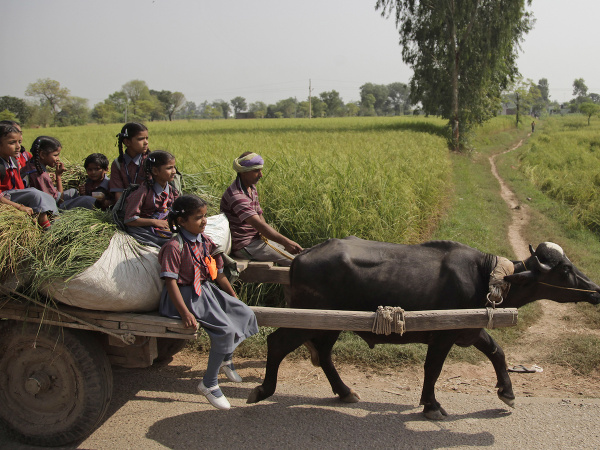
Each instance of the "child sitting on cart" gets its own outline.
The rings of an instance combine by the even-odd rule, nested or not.
[[[258,332],[256,317],[251,309],[237,298],[236,294],[223,272],[223,262],[220,254],[211,257],[217,246],[203,233],[207,223],[207,205],[202,199],[191,195],[185,195],[176,200],[168,217],[169,227],[178,234],[163,246],[159,254],[159,261],[161,265],[161,276],[166,282],[162,293],[159,310],[162,315],[173,318],[180,318],[186,327],[197,327],[199,323],[210,337],[211,345],[207,368],[202,381],[198,384],[198,391],[204,395],[213,406],[219,409],[230,409],[230,405],[220,388],[217,380],[218,372],[222,369],[230,381],[237,382],[242,381],[232,362],[233,351],[242,341]],[[218,286],[214,285],[211,281],[215,281]]]

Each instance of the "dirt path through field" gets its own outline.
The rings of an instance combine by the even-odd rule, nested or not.
[[[528,245],[521,232],[527,226],[529,219],[528,206],[520,203],[516,195],[510,190],[499,174],[495,162],[497,156],[516,150],[523,144],[523,139],[514,146],[501,153],[490,156],[489,159],[491,166],[491,172],[500,184],[501,190],[501,196],[511,210],[512,220],[508,230],[508,238],[517,259],[524,259],[529,256]]]
[[[520,340],[518,345],[511,348],[505,349],[513,361],[521,364],[532,365],[548,355],[561,335],[568,332],[600,334],[599,330],[591,330],[577,321],[567,321],[563,318],[570,316],[577,316],[574,304],[562,304],[542,299],[542,317],[531,326]],[[528,205],[519,201],[516,195],[499,175],[495,162],[497,157],[518,149],[523,143],[523,139],[514,146],[500,153],[495,154],[489,157],[492,173],[499,183],[501,188],[501,196],[511,210],[512,220],[508,230],[508,239],[515,255],[519,259],[524,259],[529,256],[528,243],[521,232],[528,226],[530,217]],[[557,366],[550,369],[558,376],[547,377],[549,376],[537,377],[543,380],[545,387],[550,389],[556,385],[588,386],[592,395],[600,395],[600,380],[592,378],[584,379],[577,379],[569,371]],[[540,243],[536,242],[534,246]]]

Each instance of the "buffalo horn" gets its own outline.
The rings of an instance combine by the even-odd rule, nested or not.
[[[541,263],[537,257],[536,255],[534,258],[534,259],[536,263],[537,267],[540,272],[545,273],[549,272],[551,269],[551,267],[545,264]]]

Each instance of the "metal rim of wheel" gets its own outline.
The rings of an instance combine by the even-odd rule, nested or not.
[[[36,445],[57,446],[77,441],[89,435],[99,424],[106,412],[112,395],[112,372],[108,358],[99,342],[91,332],[7,321],[0,329],[0,405],[0,419],[25,442]]]

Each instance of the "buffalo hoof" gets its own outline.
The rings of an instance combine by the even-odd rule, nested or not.
[[[360,401],[360,395],[351,389],[348,395],[344,396],[340,396],[340,400],[343,402],[348,403],[356,403]]]
[[[515,399],[514,395],[510,396],[506,395],[500,388],[497,393],[499,399],[512,408],[515,408]]]
[[[444,420],[448,415],[446,411],[440,405],[439,409],[433,410],[427,410],[427,408],[424,409],[423,413],[426,418],[430,420],[438,420],[436,421]]]
[[[258,386],[251,391],[249,395],[246,403],[249,404],[256,403],[265,399],[269,397],[271,395],[267,395],[264,391],[264,389],[261,384],[261,386]]]

